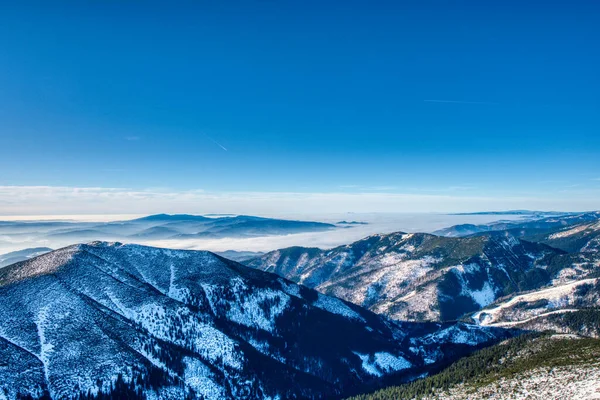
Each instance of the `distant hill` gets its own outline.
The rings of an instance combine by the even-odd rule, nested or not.
[[[11,237],[37,243],[45,241],[51,245],[57,247],[79,242],[97,240],[131,242],[154,240],[218,238],[249,238],[263,236],[287,235],[299,233],[318,232],[342,228],[332,224],[318,222],[276,219],[241,215],[233,216],[208,217],[200,215],[176,214],[157,214],[131,220],[108,222],[71,222],[37,221],[33,222],[23,221],[0,221],[0,234]]]
[[[228,250],[221,252],[214,252],[223,257],[237,262],[241,262],[249,260],[260,256],[264,254],[263,252],[241,251]]]
[[[566,227],[584,223],[598,221],[600,218],[600,212],[591,212],[587,213],[571,213],[564,215],[547,216],[524,221],[500,221],[482,225],[464,224],[457,225],[435,231],[432,233],[439,236],[454,237],[463,237],[493,231],[501,231],[510,230],[512,234],[519,237],[528,236],[550,232]]]
[[[48,252],[52,251],[52,248],[42,247],[38,247],[34,248],[29,248],[0,255],[0,268],[22,261],[41,255]]]
[[[523,210],[509,210],[505,211],[489,211],[477,212],[457,213],[453,213],[449,215],[512,215],[535,216],[560,216],[574,214],[576,213],[571,212],[545,211]]]

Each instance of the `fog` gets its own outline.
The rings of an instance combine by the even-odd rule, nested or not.
[[[321,214],[265,214],[261,216],[284,219],[306,220],[333,223],[343,221],[353,221],[366,222],[366,225],[352,225],[328,231],[272,236],[245,238],[165,240],[124,240],[120,238],[103,237],[98,239],[119,241],[168,248],[219,251],[231,250],[244,251],[258,251],[263,252],[291,246],[306,246],[324,248],[329,248],[352,242],[373,234],[397,232],[430,232],[453,225],[467,223],[482,224],[500,220],[513,220],[522,218],[522,216],[506,215],[456,215],[429,213],[353,213]],[[32,247],[41,247],[60,248],[74,243],[72,239],[49,239],[43,236],[30,233],[7,233],[6,228],[0,236],[0,254]],[[102,221],[127,219],[123,216],[69,216],[80,221]],[[60,216],[46,216],[40,219],[65,220]],[[21,219],[31,221],[35,219],[24,217]],[[92,240],[81,240],[86,243]]]

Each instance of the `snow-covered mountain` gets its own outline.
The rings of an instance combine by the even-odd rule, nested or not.
[[[356,306],[292,283],[272,274],[248,268],[208,252],[178,251],[115,243],[96,242],[64,248],[0,269],[0,398],[89,398],[110,394],[115,398],[179,399],[186,398],[227,399],[286,398],[331,398],[377,388],[384,379],[405,380],[425,374],[479,346],[506,338],[507,330],[462,324],[416,323],[393,322]]]
[[[249,266],[262,270],[276,273],[290,280],[315,288],[320,292],[341,298],[397,320],[452,320],[491,304],[498,298],[519,291],[534,289],[549,284],[567,264],[560,258],[567,255],[563,251],[541,244],[521,240],[506,232],[492,232],[478,237],[456,238],[441,237],[428,234],[395,233],[387,235],[374,235],[354,243],[329,250],[295,247],[275,251],[246,262]]]
[[[542,331],[549,330],[564,333],[584,334],[590,336],[600,336],[600,244],[600,223],[595,221],[558,229],[548,233],[528,236],[528,240],[534,240],[570,253],[557,256],[552,259],[547,269],[555,271],[553,280],[539,289],[516,293],[499,299],[494,303],[472,315],[473,320],[481,325],[490,326],[517,327],[523,329]]]
[[[529,238],[538,242],[547,244],[553,247],[558,248],[573,253],[580,253],[591,256],[600,256],[600,221],[597,220],[592,222],[579,224],[558,230],[550,233],[539,235],[530,235]]]
[[[524,221],[500,221],[487,224],[478,225],[472,224],[464,224],[456,225],[433,232],[436,235],[450,237],[462,237],[494,231],[509,231],[514,235],[520,237],[542,234],[571,226],[582,224],[595,222],[600,220],[600,212],[577,213],[566,213],[563,215],[553,215],[549,216],[541,214],[535,214],[530,216]]]

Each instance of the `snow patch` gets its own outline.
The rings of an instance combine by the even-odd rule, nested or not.
[[[413,365],[402,356],[395,356],[387,352],[378,352],[371,356],[367,354],[363,354],[356,352],[352,352],[361,359],[363,370],[371,375],[380,377],[386,374],[409,368]]]
[[[208,367],[198,360],[187,357],[186,356],[183,361],[185,365],[184,376],[185,383],[204,399],[211,400],[217,400],[225,398],[226,394],[224,388],[215,382],[213,374]]]
[[[362,317],[339,299],[323,295],[319,293],[318,298],[312,305],[326,311],[340,315],[350,319],[353,319],[365,322],[364,318]]]

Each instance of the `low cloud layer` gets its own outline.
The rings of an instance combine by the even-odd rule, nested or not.
[[[453,225],[464,223],[479,224],[498,220],[499,216],[489,215],[450,215],[430,213],[337,213],[297,214],[278,214],[279,219],[299,219],[335,223],[343,220],[367,222],[363,225],[340,225],[337,229],[325,231],[261,237],[209,239],[195,238],[154,240],[134,238],[112,237],[109,233],[95,239],[141,244],[158,247],[199,250],[221,251],[230,250],[263,252],[291,246],[301,246],[329,248],[355,241],[370,235],[394,232],[430,232]],[[91,239],[76,240],[72,238],[52,237],[29,233],[10,232],[10,229],[4,229],[0,236],[0,254],[32,247],[49,247],[54,249],[70,245],[78,242],[91,241]],[[92,221],[121,220],[132,218],[132,216],[119,215],[85,216],[69,215],[62,218]],[[520,219],[520,216],[503,215],[501,219]]]

